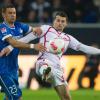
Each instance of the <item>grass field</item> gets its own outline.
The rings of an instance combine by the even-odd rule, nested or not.
[[[59,99],[55,91],[51,89],[41,89],[39,90],[34,91],[30,90],[23,90],[23,100],[59,100]],[[79,90],[75,91],[71,91],[72,100],[100,100],[100,91],[88,90]],[[0,93],[0,100],[4,100],[1,98],[3,98],[3,94]]]

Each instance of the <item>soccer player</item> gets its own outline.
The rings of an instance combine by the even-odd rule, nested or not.
[[[16,39],[20,39],[24,34],[29,33],[31,32],[34,33],[30,36],[32,37],[36,37],[35,30],[33,30],[33,28],[32,27],[27,25],[28,24],[19,23],[21,22],[16,22],[16,10],[14,6],[13,5],[9,5],[2,8],[2,17],[4,18],[4,22],[0,24],[0,51],[4,48],[10,44],[14,47],[15,47],[13,51],[7,56],[0,57],[0,84],[8,99],[6,100],[21,100],[22,93],[20,89],[19,90],[18,81],[18,57],[19,49],[16,48],[25,49],[35,49],[40,51],[44,51],[46,50],[44,46],[42,46],[42,44],[38,43],[40,44],[27,44],[16,40]],[[35,32],[33,32],[31,31],[33,31]],[[11,47],[10,49],[12,49]]]
[[[40,51],[39,56],[36,62],[36,72],[43,80],[51,82],[54,87],[54,88],[58,94],[61,100],[71,100],[71,95],[70,97],[68,85],[66,81],[63,76],[63,70],[60,64],[60,59],[63,53],[59,54],[55,54],[48,51],[44,51],[46,52],[41,52]],[[42,34],[40,36],[40,40],[39,42],[43,44],[44,44],[44,46],[48,48],[48,44],[50,40],[55,38],[59,38],[59,37],[63,39],[65,42],[66,43],[65,46],[64,52],[69,48],[71,48],[77,51],[83,51],[84,53],[91,54],[95,55],[100,54],[100,49],[95,48],[90,46],[85,45],[80,42],[72,36],[63,32],[63,29],[67,26],[68,22],[68,16],[63,12],[58,12],[55,16],[54,21],[53,19],[53,24],[52,26],[48,25],[42,25],[39,27],[37,27],[35,28],[38,34]],[[32,39],[28,34],[27,36],[22,38],[24,43],[24,41],[26,41],[28,42],[32,40]],[[5,48],[2,50],[6,52],[4,53],[7,53]]]

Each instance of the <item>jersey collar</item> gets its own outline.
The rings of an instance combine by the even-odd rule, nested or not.
[[[4,24],[8,27],[12,29],[15,29],[15,25],[11,26],[8,25],[7,22],[4,21],[3,24]]]

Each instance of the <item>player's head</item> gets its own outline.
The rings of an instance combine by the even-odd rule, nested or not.
[[[63,31],[63,29],[67,26],[68,22],[68,17],[66,13],[64,12],[57,12],[54,18],[53,23],[53,27],[59,31]]]
[[[15,7],[11,4],[9,5],[7,5],[2,8],[2,15],[5,21],[9,23],[11,23],[15,22],[16,18],[16,11]]]

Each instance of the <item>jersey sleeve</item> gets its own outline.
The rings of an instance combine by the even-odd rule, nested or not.
[[[8,29],[5,27],[0,27],[0,37],[2,41],[3,39],[3,41],[7,38],[12,36],[9,30],[10,29]]]
[[[40,27],[42,31],[42,34],[39,36],[41,37],[45,35],[48,30],[50,26],[48,25],[43,25]]]
[[[77,40],[77,39],[70,35],[68,35],[70,39],[69,46],[69,48],[72,48],[74,50],[79,51],[79,49],[81,44],[82,43]]]
[[[27,24],[21,23],[21,28],[23,29],[23,33],[26,34],[30,32],[32,28],[32,27]]]

